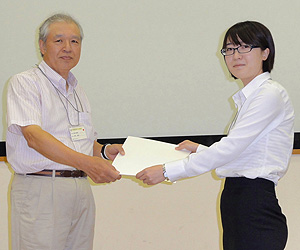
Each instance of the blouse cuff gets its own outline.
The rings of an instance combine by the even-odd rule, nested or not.
[[[207,146],[200,144],[199,145],[197,148],[196,153],[197,153],[208,148]]]
[[[180,179],[188,177],[185,170],[184,165],[184,160],[177,160],[179,161],[170,162],[165,164],[165,168],[168,178],[171,182],[174,182]]]

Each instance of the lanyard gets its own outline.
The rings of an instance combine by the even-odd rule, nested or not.
[[[76,96],[80,104],[82,112],[83,112],[83,107],[79,97],[75,89],[73,90],[74,98],[76,106],[76,107],[70,102],[68,98],[64,96],[61,92],[53,83],[48,77],[37,64],[37,67],[41,72],[48,80],[52,85],[56,91],[58,96],[66,111],[67,117],[70,125],[73,126],[78,126],[79,124],[79,116],[80,110],[78,110],[78,106],[76,98]],[[68,105],[68,103],[69,103],[73,109],[77,112],[77,124],[73,124],[71,123],[67,108],[61,97],[62,95],[66,100]]]

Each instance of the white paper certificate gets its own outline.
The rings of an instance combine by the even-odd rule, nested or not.
[[[123,147],[125,151],[125,155],[123,156],[119,154],[117,156],[113,162],[113,166],[119,171],[121,175],[128,175],[135,176],[139,172],[145,168],[155,165],[163,164],[169,162],[182,159],[187,157],[191,153],[188,151],[181,151],[175,150],[176,145],[172,144],[149,139],[142,138],[129,136],[124,143]]]

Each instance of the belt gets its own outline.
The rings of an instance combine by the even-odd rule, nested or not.
[[[251,179],[244,177],[226,177],[224,188],[253,188],[257,187],[258,188],[263,188],[272,192],[274,192],[274,186],[275,186],[274,182],[271,181],[266,179],[260,178]]]
[[[74,178],[85,177],[88,175],[86,173],[80,170],[48,170],[46,169],[39,172],[33,173],[28,173],[25,175],[32,175],[43,176],[47,176],[52,177],[53,175],[56,177],[70,177]]]

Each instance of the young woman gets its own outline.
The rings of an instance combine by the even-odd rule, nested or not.
[[[226,178],[221,198],[221,211],[223,230],[223,242],[224,250],[280,250],[284,249],[287,239],[287,231],[286,218],[282,213],[275,194],[275,186],[280,178],[285,174],[293,148],[293,139],[294,111],[286,90],[279,84],[271,79],[270,73],[273,68],[275,53],[275,48],[272,36],[269,30],[259,22],[248,21],[234,24],[225,35],[221,52],[223,56],[228,69],[233,77],[242,80],[244,87],[232,97],[237,107],[237,113],[230,127],[228,136],[208,147],[189,141],[184,141],[178,145],[177,150],[187,149],[192,152],[190,156],[183,160],[147,168],[137,174],[137,178],[150,185],[159,183],[168,178],[171,182],[184,178],[199,175],[214,169],[219,177]]]

